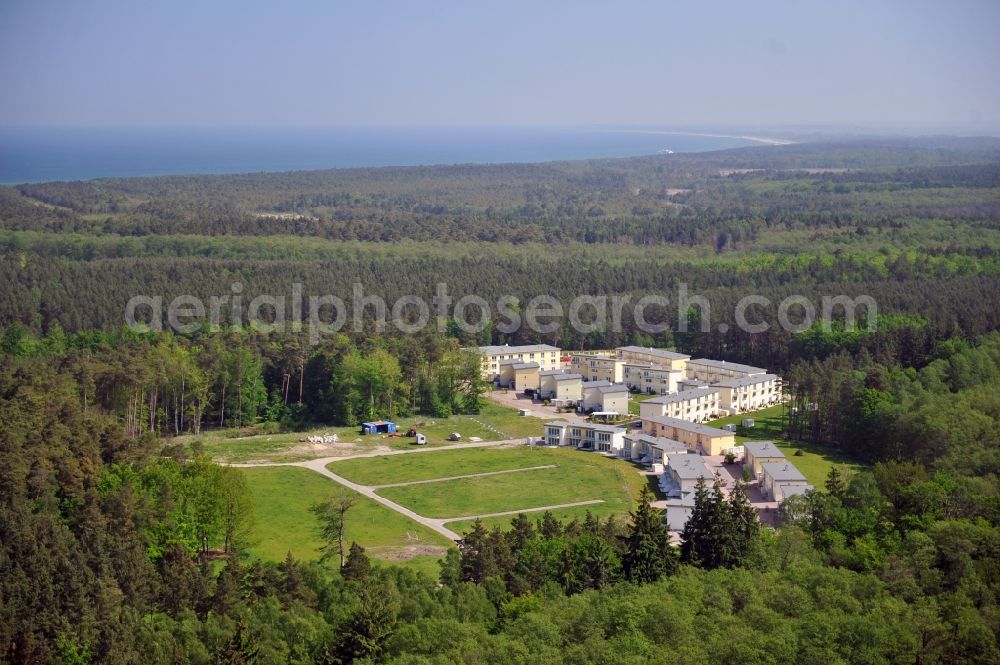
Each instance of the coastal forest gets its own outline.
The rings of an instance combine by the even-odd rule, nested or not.
[[[926,138],[891,140],[858,139],[612,160],[116,179],[0,186],[0,661],[15,663],[1000,663],[1000,140]],[[858,461],[855,473],[833,472],[816,492],[782,505],[777,530],[758,524],[739,487],[727,499],[712,485],[699,487],[693,516],[675,548],[645,492],[626,519],[594,517],[563,522],[549,514],[513,517],[505,529],[475,524],[432,576],[371,559],[357,543],[337,556],[262,562],[246,553],[253,514],[241,474],[173,441],[216,428],[291,432],[317,425],[354,425],[371,417],[475,415],[486,399],[478,358],[463,347],[507,343],[549,343],[568,349],[640,344],[767,367],[782,375],[791,401],[784,436]],[[447,320],[413,334],[365,325],[312,339],[305,329],[266,333],[241,325],[141,332],[124,326],[125,305],[133,295],[231,295],[238,281],[246,304],[256,294],[287,295],[295,282],[308,294],[349,297],[354,283],[390,301],[410,293],[430,300],[440,282],[453,294],[526,303],[536,296],[665,294],[673,300],[681,284],[710,301],[712,310],[666,306],[652,312],[668,330],[647,334],[626,316],[621,329],[579,332],[563,320],[550,332],[504,331],[496,318],[473,334]],[[749,333],[730,323],[738,299],[752,293],[769,299],[754,318],[775,322],[778,302],[789,296],[868,295],[879,305],[854,328],[843,316],[830,325]],[[335,526],[336,517],[317,509],[318,528]]]

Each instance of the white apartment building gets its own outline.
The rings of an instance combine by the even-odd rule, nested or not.
[[[612,383],[622,383],[624,361],[610,355],[603,355],[583,353],[571,353],[569,369],[584,376],[586,380],[593,381],[603,380]]]
[[[624,346],[616,348],[616,356],[627,363],[651,366],[658,366],[676,370],[684,371],[690,356],[685,354],[650,347],[630,346]]]
[[[719,410],[719,391],[714,388],[699,388],[653,398],[640,402],[640,418],[644,420],[656,416],[662,416],[679,419],[691,422],[704,422],[714,418]]]
[[[627,388],[621,384],[615,384],[602,380],[596,381],[583,381],[582,386],[583,397],[581,405],[585,411],[592,411],[623,414],[628,412],[628,404],[629,396]]]
[[[741,378],[749,376],[767,374],[767,369],[737,363],[703,358],[687,360],[686,371],[688,378],[697,379],[711,383]]]
[[[533,362],[537,363],[542,371],[560,369],[560,349],[551,345],[540,344],[519,346],[499,345],[466,349],[478,353],[482,356],[482,371],[484,378],[492,381],[498,378],[501,372],[500,363],[506,360],[513,360],[525,363]]]
[[[564,421],[546,422],[544,440],[547,445],[560,446],[571,446],[577,448],[621,455],[624,447],[624,437],[626,432],[624,428],[607,425],[588,423],[572,423]]]
[[[628,363],[623,363],[623,382],[630,390],[646,394],[666,394],[677,392],[679,382],[685,379],[685,372],[681,370],[659,365]]]
[[[727,410],[730,414],[756,410],[780,403],[782,398],[782,386],[780,377],[774,374],[759,374],[712,383],[712,388],[718,390],[721,408]]]

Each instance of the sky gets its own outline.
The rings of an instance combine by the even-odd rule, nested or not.
[[[0,13],[0,126],[189,126],[210,127],[427,126],[787,126],[940,127],[974,132],[1000,129],[1000,1],[851,0],[595,2],[435,0],[381,1],[127,0],[1,0]]]

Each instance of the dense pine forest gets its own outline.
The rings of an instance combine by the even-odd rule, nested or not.
[[[613,160],[526,165],[456,166],[99,180],[0,187],[0,660],[15,663],[500,663],[1000,663],[1000,141],[944,139],[860,140]],[[361,546],[336,560],[261,562],[245,554],[253,517],[241,473],[173,442],[174,437],[222,427],[288,432],[316,424],[353,425],[372,416],[476,414],[484,398],[477,357],[460,350],[469,344],[547,342],[566,348],[600,348],[634,343],[762,365],[782,373],[795,412],[783,424],[787,438],[828,447],[866,465],[849,477],[833,472],[822,489],[782,506],[778,530],[757,524],[739,487],[727,500],[712,486],[699,487],[694,515],[676,548],[645,494],[626,520],[516,516],[506,530],[474,526],[433,577],[370,560]],[[137,332],[123,327],[125,304],[134,295],[227,295],[236,281],[244,294],[286,294],[296,281],[310,294],[349,294],[355,282],[389,300],[410,293],[430,299],[436,283],[483,298],[674,293],[681,282],[712,302],[705,333],[697,311],[658,310],[669,331],[648,335],[626,319],[622,330],[580,333],[563,324],[550,333],[502,332],[494,320],[480,333],[466,333],[452,323],[415,334],[345,330],[312,343],[305,331],[265,333],[231,325],[180,332]],[[779,301],[788,295],[869,295],[879,304],[874,329],[817,325],[800,332],[718,330],[748,292]]]

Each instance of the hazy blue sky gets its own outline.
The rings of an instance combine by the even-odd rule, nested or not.
[[[793,0],[778,2],[630,2],[462,1],[254,2],[246,0],[87,0],[83,1],[1,0],[0,13],[0,125],[223,125],[227,126],[579,124],[735,125],[804,123],[863,124],[943,124],[985,129],[1000,128],[1000,1]]]

